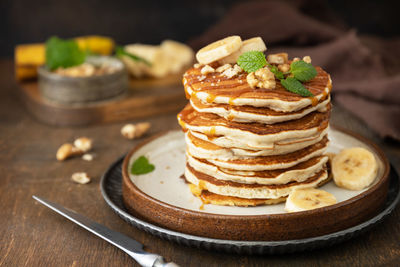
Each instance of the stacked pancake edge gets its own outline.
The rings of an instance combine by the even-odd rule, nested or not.
[[[241,206],[255,206],[283,202],[292,190],[300,188],[317,187],[327,182],[328,178],[327,167],[328,158],[325,153],[329,142],[327,135],[331,106],[330,101],[331,81],[329,75],[317,66],[317,77],[303,85],[315,96],[311,97],[303,97],[285,90],[279,82],[275,89],[251,88],[246,80],[247,73],[243,71],[232,77],[228,78],[217,72],[202,74],[201,67],[193,67],[184,74],[183,83],[189,103],[178,115],[178,120],[185,133],[187,163],[186,161],[185,179],[194,195],[200,198],[206,204]]]

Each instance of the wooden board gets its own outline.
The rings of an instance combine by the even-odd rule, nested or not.
[[[88,103],[72,104],[62,104],[54,102],[43,97],[40,94],[37,81],[25,82],[20,84],[20,94],[24,104],[29,112],[40,121],[50,125],[65,126],[80,126],[98,123],[102,123],[124,121],[146,117],[154,115],[176,112],[183,108],[187,102],[181,82],[181,75],[179,76],[173,76],[163,79],[151,79],[131,80],[129,89],[127,93],[116,98],[105,101]]]

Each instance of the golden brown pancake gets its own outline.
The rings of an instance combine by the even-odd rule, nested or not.
[[[264,145],[250,146],[241,140],[231,140],[223,136],[213,137],[211,138],[201,133],[189,131],[185,132],[185,138],[187,146],[187,150],[193,155],[198,155],[202,158],[218,158],[222,159],[231,158],[239,158],[276,155],[287,154],[304,148],[320,142],[327,134],[328,129],[326,129],[311,136],[301,138],[289,139],[278,141]],[[200,141],[196,143],[204,142],[201,146],[193,142],[195,139]]]
[[[219,107],[223,108],[227,110],[233,110],[246,112],[256,114],[268,116],[269,115],[276,116],[292,114],[298,114],[304,111],[307,107],[296,111],[288,112],[276,111],[272,109],[268,108],[264,108],[249,106],[248,105],[242,106],[238,106],[226,104],[206,103],[201,102],[196,96],[192,96],[190,99],[194,105],[200,109],[208,108],[213,107]]]
[[[278,189],[285,188],[296,185],[300,184],[304,184],[311,183],[319,179],[323,172],[326,172],[326,169],[320,171],[309,178],[306,181],[302,182],[294,182],[294,181],[287,184],[274,185],[252,184],[239,183],[231,181],[221,180],[216,179],[213,177],[203,173],[197,171],[188,164],[187,163],[186,167],[188,170],[196,176],[198,180],[205,181],[218,186],[229,186],[239,188],[250,188],[254,189],[261,188]]]
[[[247,207],[265,205],[272,205],[281,203],[286,201],[286,197],[283,197],[275,199],[249,199],[237,197],[220,195],[210,192],[206,190],[202,190],[195,185],[190,184],[191,192],[197,197],[199,197],[204,204],[222,205],[227,206],[234,206]],[[331,178],[329,178],[318,184],[318,188],[319,187],[329,182]]]
[[[246,80],[247,74],[245,71],[231,78],[228,78],[220,73],[215,72],[204,75],[200,72],[201,68],[191,68],[185,72],[183,81],[187,98],[194,97],[200,93],[207,95],[207,98],[202,100],[209,103],[222,103],[234,105],[244,105],[235,100],[238,99],[255,99],[259,100],[272,99],[277,99],[288,102],[304,101],[304,97],[286,90],[277,79],[276,88],[272,89],[258,88],[251,88]],[[316,66],[317,76],[310,81],[303,83],[306,88],[314,95],[310,100],[307,105],[315,105],[320,101],[326,98],[332,88],[330,77],[322,68]],[[230,99],[227,101],[220,98]]]
[[[247,164],[251,165],[256,164],[260,164],[271,165],[277,163],[287,163],[291,162],[296,161],[309,155],[319,150],[326,148],[329,142],[328,138],[325,136],[321,141],[315,144],[294,152],[285,154],[269,156],[265,156],[248,158],[222,160],[218,161],[224,161],[236,164]],[[206,148],[208,147],[209,144],[210,143],[200,139],[193,139],[197,140],[197,144]],[[211,159],[206,159],[209,160]]]
[[[298,181],[300,182],[305,180],[312,174],[319,171],[324,168],[328,159],[326,156],[317,156],[289,168],[272,170],[260,171],[251,171],[237,170],[222,168],[204,159],[197,158],[187,155],[187,161],[196,171],[202,172],[220,180],[228,180],[243,183],[273,184],[285,184],[291,181]]]
[[[191,102],[178,114],[178,121],[186,133],[185,138],[187,145],[187,159],[185,171],[185,178],[192,192],[206,204],[237,206],[253,206],[279,203],[285,200],[288,194],[296,188],[317,187],[329,181],[326,164],[328,159],[324,154],[329,142],[326,134],[328,130],[331,107],[329,95],[332,87],[330,76],[321,67],[316,67],[317,75],[313,80],[302,83],[314,96],[304,97],[286,90],[277,78],[275,89],[253,88],[247,83],[247,72],[241,71],[230,78],[217,71],[206,74],[201,73],[202,65],[186,70],[183,79],[186,96]],[[215,69],[221,64],[214,62],[209,65]]]
[[[193,194],[197,197],[199,197],[204,204],[222,205],[227,206],[235,206],[246,207],[264,205],[271,205],[280,203],[285,201],[286,197],[275,199],[249,199],[237,197],[228,196],[220,195],[210,192],[206,190],[196,189],[192,189],[195,185],[191,184],[191,190]],[[196,192],[199,191],[199,193]]]
[[[268,125],[259,123],[241,123],[227,120],[214,114],[197,112],[189,103],[178,115],[178,119],[183,129],[190,129],[196,127],[214,127],[219,126],[232,129],[250,132],[256,135],[265,135],[276,134],[282,132],[304,130],[315,128],[317,128],[321,131],[328,126],[330,113],[330,103],[327,112],[313,112],[305,116],[300,119]],[[214,128],[215,132],[211,131],[207,134],[211,136],[218,135],[218,130]]]
[[[198,171],[197,171],[188,164],[187,163],[185,170],[185,176],[186,180],[203,190],[207,190],[215,194],[250,199],[275,199],[288,196],[291,191],[295,189],[320,186],[318,185],[329,177],[325,168],[309,177],[307,180],[300,182],[290,182],[286,184],[273,185],[253,184],[238,183],[232,181],[218,180],[213,177]]]

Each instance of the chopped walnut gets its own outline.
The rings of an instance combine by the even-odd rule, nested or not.
[[[86,172],[79,172],[72,174],[71,178],[72,180],[73,181],[80,184],[86,184],[90,182],[91,180],[89,176],[88,176]]]
[[[236,64],[231,68],[227,69],[221,74],[229,78],[231,78],[241,72],[242,72],[242,69]]]
[[[145,134],[149,129],[151,125],[149,122],[142,122],[144,123],[132,124],[126,124],[121,130],[121,134],[128,139],[131,139],[138,138]]]
[[[69,143],[64,143],[57,151],[56,156],[57,160],[62,161],[73,156],[82,155],[84,152],[80,149],[76,147]]]
[[[266,67],[265,67],[258,70],[247,75],[247,81],[249,85],[253,88],[259,88],[274,89],[276,85],[275,78],[274,74]]]
[[[220,73],[225,71],[226,70],[231,68],[232,67],[231,64],[225,64],[221,66],[216,69],[216,71]]]
[[[83,160],[88,161],[92,161],[94,157],[94,155],[92,154],[86,153],[88,154],[84,154],[82,157]]]
[[[85,152],[89,151],[92,147],[92,140],[86,137],[80,137],[74,141],[74,146],[84,152]]]
[[[267,61],[272,64],[283,64],[288,62],[288,54],[286,53],[279,53],[277,54],[271,54],[267,56]]]
[[[215,70],[215,69],[208,65],[205,65],[201,70],[201,74],[205,75],[209,73],[213,73]]]
[[[278,65],[278,70],[282,72],[288,72],[290,69],[290,65],[285,63],[286,64],[282,64]]]
[[[235,72],[236,71],[238,73],[242,72],[244,70],[237,64],[235,64],[233,68]]]
[[[311,57],[309,56],[304,56],[303,59],[303,61],[307,62],[305,63],[310,63],[311,65]]]

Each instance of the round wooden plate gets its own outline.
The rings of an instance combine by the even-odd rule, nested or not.
[[[188,187],[180,177],[183,173],[185,162],[184,156],[185,145],[182,133],[177,131],[166,133],[152,138],[144,142],[135,148],[125,157],[122,169],[122,193],[125,206],[133,214],[153,224],[183,233],[212,238],[228,240],[259,241],[272,241],[289,240],[313,237],[335,232],[351,227],[370,218],[377,213],[386,199],[388,185],[389,163],[381,150],[368,140],[356,135],[333,127],[328,134],[331,141],[329,151],[337,152],[346,147],[359,146],[367,148],[375,154],[379,167],[378,174],[372,186],[362,191],[350,191],[336,187],[332,181],[321,188],[334,194],[339,202],[335,205],[308,211],[292,213],[284,213],[283,204],[246,208],[205,205],[204,211],[200,209],[201,202],[190,193]],[[129,174],[128,170],[133,161],[141,155],[146,155],[156,167],[155,171],[145,175],[134,176]]]

